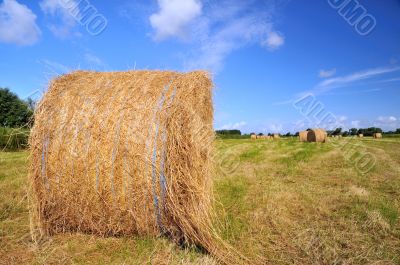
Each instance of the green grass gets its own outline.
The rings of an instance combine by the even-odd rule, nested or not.
[[[294,139],[283,139],[276,141],[241,139],[217,139],[216,144],[218,169],[214,180],[214,192],[217,200],[215,225],[222,237],[242,253],[251,258],[260,257],[264,262],[274,264],[400,264],[400,139],[395,138],[376,140],[366,138],[350,140],[345,146],[354,146],[354,153],[346,158],[341,146],[332,142],[325,144],[301,143]],[[193,248],[181,249],[165,238],[136,237],[100,238],[91,235],[75,234],[56,235],[52,239],[37,245],[30,241],[26,190],[27,152],[0,152],[0,264],[52,264],[56,263],[75,264],[214,264],[213,258]],[[354,158],[366,151],[375,155],[376,163],[371,171],[363,175],[354,167]]]

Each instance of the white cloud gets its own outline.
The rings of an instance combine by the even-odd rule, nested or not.
[[[20,45],[31,45],[35,43],[39,40],[41,33],[39,28],[36,23],[36,16],[26,5],[20,4],[15,0],[5,0],[0,6],[0,42],[10,43],[14,43]]]
[[[170,37],[176,37],[185,38],[187,34],[187,28],[190,23],[196,18],[201,15],[202,11],[202,3],[198,0],[158,0],[158,4],[160,9],[157,13],[152,14],[149,19],[150,19],[151,26],[155,29],[155,39],[160,40]]]
[[[220,129],[225,130],[241,129],[242,128],[247,124],[245,121],[241,121],[241,122],[232,123],[223,125]]]
[[[275,50],[282,46],[283,45],[285,41],[284,37],[281,33],[273,31],[269,31],[271,32],[268,32],[266,40],[265,39],[262,43],[261,42],[262,46],[266,47],[270,50]]]
[[[251,5],[252,2],[236,1],[221,1],[215,2],[209,12],[205,12],[208,16],[203,16],[196,25],[192,35],[198,43],[198,47],[193,52],[186,65],[188,69],[202,68],[217,72],[223,67],[223,63],[226,57],[233,52],[245,46],[257,44],[270,50],[276,49],[283,43],[279,41],[280,34],[275,31],[271,19],[273,12],[273,3],[267,0],[264,7],[256,7]]]
[[[368,79],[381,75],[392,72],[400,71],[400,67],[380,67],[382,68],[369,69],[362,71],[353,73],[349,75],[340,77],[332,78],[323,81],[317,85],[317,89],[324,91],[328,90],[336,86],[344,86],[348,85],[357,81]]]
[[[55,0],[42,0],[39,4],[44,14],[52,18],[51,22],[49,24],[49,28],[55,36],[62,39],[73,36],[80,36],[80,33],[74,29],[77,24],[75,18],[80,16],[79,6],[78,8],[79,3],[76,2],[76,0],[68,0],[68,7],[76,7],[74,8],[68,8],[62,3],[65,1]]]
[[[196,55],[191,58],[188,64],[188,68],[203,68],[215,71],[217,71],[221,68],[223,60],[233,51],[241,47],[247,43],[254,42],[256,38],[260,36],[262,31],[264,31],[264,26],[260,26],[259,24],[255,23],[252,17],[245,17],[243,18],[237,19],[210,33],[209,34],[210,28],[204,28],[198,31],[199,33],[204,35],[200,41],[199,48],[195,50]],[[204,22],[205,26],[209,23]]]
[[[199,68],[217,72],[222,68],[225,58],[231,53],[247,45],[252,45],[257,44],[271,51],[276,49],[284,44],[284,39],[283,35],[275,30],[272,20],[273,15],[275,11],[275,5],[273,0],[267,0],[263,2],[261,7],[253,1],[225,0],[211,2],[206,1],[202,4],[197,0],[159,0],[159,11],[150,16],[150,22],[155,31],[153,36],[156,40],[160,40],[172,37],[185,40],[187,44],[191,45],[189,52],[182,52],[181,55],[184,61],[184,66],[185,70],[190,70]]]
[[[398,76],[397,78],[393,78],[380,81],[383,83],[392,82],[396,82],[400,81],[400,79]]]
[[[397,118],[393,116],[389,116],[387,117],[383,116],[379,116],[377,119],[377,121],[384,123],[389,123],[396,122],[397,120]]]
[[[306,96],[311,94],[315,96],[318,95],[325,94],[333,89],[341,87],[346,87],[350,86],[359,81],[369,79],[376,78],[389,73],[396,72],[400,71],[400,67],[382,67],[355,72],[345,76],[341,76],[333,78],[326,79],[315,86],[311,89],[300,92],[294,95],[292,99],[276,102],[272,104],[277,105],[285,105],[293,103],[302,98]],[[362,93],[369,92],[373,92],[381,90],[380,88],[372,88],[374,89],[363,90],[355,92],[350,92],[350,94]],[[386,82],[393,82],[398,81],[396,77],[392,79],[374,81],[379,83]]]
[[[329,70],[320,70],[319,73],[319,77],[323,78],[327,78],[332,76],[336,74],[336,68]]]
[[[384,130],[393,130],[399,128],[400,128],[400,118],[396,118],[395,116],[379,116],[374,123],[374,126],[379,127],[380,127]]]

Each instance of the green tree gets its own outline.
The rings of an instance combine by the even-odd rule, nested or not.
[[[352,136],[357,135],[357,130],[358,132],[357,128],[351,128],[350,131],[350,135],[354,135]]]
[[[336,128],[332,133],[332,135],[341,135],[342,134],[341,131],[342,133],[342,128]]]
[[[0,126],[7,127],[19,127],[24,126],[28,124],[32,116],[33,112],[28,106],[25,102],[18,98],[18,96],[10,91],[8,88],[0,88]]]
[[[217,130],[216,132],[217,134],[226,135],[241,135],[241,131],[239,130]]]

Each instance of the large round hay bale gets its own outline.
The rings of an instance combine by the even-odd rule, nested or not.
[[[226,253],[219,254],[214,240],[215,236],[211,224],[212,181],[213,169],[212,157],[213,126],[212,82],[206,72],[181,73],[166,71],[138,71],[102,73],[77,71],[60,77],[54,80],[35,111],[35,123],[30,137],[31,161],[29,178],[31,186],[31,223],[33,235],[51,235],[64,232],[84,232],[103,236],[122,235],[166,235],[177,242],[200,245],[220,259],[227,259]]]
[[[272,138],[273,136],[273,139],[277,139],[275,140],[280,139],[280,135],[276,133],[277,134],[273,134]]]
[[[327,140],[327,132],[323,129],[315,129],[308,131],[307,137],[307,141],[310,142],[321,142],[325,143]]]
[[[299,133],[299,140],[302,142],[307,142],[307,139],[308,131],[302,131],[300,132]]]
[[[374,133],[373,136],[373,138],[379,139],[382,138],[382,133]]]
[[[363,138],[365,136],[362,134],[358,134],[357,137],[359,138]]]
[[[251,138],[253,140],[257,139],[257,137],[254,133],[253,135],[252,133]]]

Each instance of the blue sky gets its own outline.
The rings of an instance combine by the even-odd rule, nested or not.
[[[38,97],[46,90],[49,80],[60,74],[79,69],[106,71],[141,69],[171,69],[182,71],[197,69],[206,69],[212,72],[214,78],[215,128],[220,129],[240,129],[245,132],[293,132],[313,126],[323,126],[303,115],[293,106],[293,102],[305,95],[312,93],[328,113],[332,113],[343,127],[356,127],[379,126],[386,130],[400,128],[400,2],[395,0],[303,0],[263,1],[167,0],[150,1],[48,0],[33,1],[21,0],[0,0],[0,87],[8,87],[22,98]],[[85,18],[85,7],[91,7],[94,14]],[[352,10],[363,12],[347,13]]]

